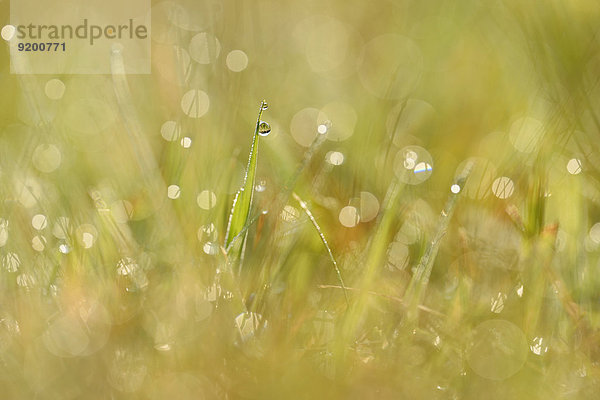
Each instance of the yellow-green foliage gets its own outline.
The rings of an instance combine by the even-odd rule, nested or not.
[[[594,399],[600,391],[600,6],[596,0],[321,1],[176,1],[152,3],[152,74],[119,75],[124,60],[113,58],[113,75],[10,75],[8,42],[0,42],[0,399],[6,399],[285,399],[289,398],[390,399]],[[7,1],[0,3],[1,25],[11,22]]]

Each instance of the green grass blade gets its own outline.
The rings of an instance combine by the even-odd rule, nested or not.
[[[319,225],[305,202],[294,192],[292,194],[294,198],[299,204],[305,213],[309,218],[311,222],[316,230],[323,244],[326,249],[334,267],[336,273],[345,297],[346,303],[349,307],[349,300],[347,291],[342,277],[341,272],[330,247]]]
[[[411,321],[416,318],[418,306],[422,303],[426,287],[427,287],[433,266],[435,260],[443,238],[447,231],[449,224],[454,212],[460,193],[451,193],[449,196],[445,206],[441,213],[436,231],[424,254],[420,260],[412,277],[404,297],[405,302],[408,307],[408,316]],[[469,163],[457,178],[455,183],[462,189],[471,172],[473,165]]]
[[[237,238],[247,224],[251,208],[254,190],[256,170],[258,156],[259,132],[259,128],[261,121],[262,112],[267,108],[267,103],[263,101],[260,107],[252,143],[250,151],[249,158],[242,186],[238,191],[235,197],[229,218],[228,223],[225,241],[225,248],[230,249],[234,238]],[[235,246],[234,249],[241,251],[242,246]]]
[[[351,305],[350,309],[346,313],[342,322],[340,333],[337,338],[334,352],[337,357],[337,361],[342,368],[345,364],[346,358],[346,351],[354,342],[360,327],[368,311],[370,294],[374,290],[374,285],[388,245],[387,237],[391,229],[395,216],[395,207],[404,188],[404,184],[394,179],[388,188],[383,204],[382,211],[377,219],[376,226],[376,231],[369,243],[364,264],[364,273],[360,281],[360,285],[357,289],[358,293]]]

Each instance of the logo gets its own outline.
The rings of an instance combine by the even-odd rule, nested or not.
[[[84,1],[54,0],[13,0],[10,5],[10,24],[2,28],[2,37],[9,42],[11,59],[10,71],[15,74],[109,74],[114,72],[130,74],[147,74],[151,72],[150,48],[151,21],[150,0],[88,0]]]

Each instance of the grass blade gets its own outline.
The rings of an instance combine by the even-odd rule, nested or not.
[[[456,206],[459,195],[459,193],[451,193],[441,214],[437,228],[433,238],[419,262],[410,282],[404,297],[405,302],[408,306],[408,317],[411,321],[417,318],[417,313],[418,305],[422,303],[426,287],[427,287],[431,273],[442,239],[445,235]],[[473,164],[468,164],[457,178],[456,183],[462,189],[471,172]]]
[[[294,198],[299,204],[305,213],[309,218],[311,222],[317,231],[322,242],[325,247],[332,262],[345,297],[346,303],[349,307],[349,300],[347,291],[340,270],[330,247],[319,225],[305,202],[294,192],[292,194]]]
[[[231,246],[234,239],[237,239],[239,235],[247,224],[253,199],[256,170],[258,156],[259,132],[261,121],[262,112],[267,108],[267,103],[263,100],[260,106],[256,126],[250,151],[249,158],[242,186],[238,191],[234,199],[232,209],[229,217],[224,247],[227,249],[234,249],[240,256],[243,246]]]

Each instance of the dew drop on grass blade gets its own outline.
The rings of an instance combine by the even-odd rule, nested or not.
[[[261,120],[262,112],[269,107],[264,99],[260,106],[255,130],[249,156],[248,164],[245,173],[243,184],[236,194],[229,217],[224,248],[235,251],[231,254],[235,257],[240,258],[243,248],[241,242],[232,247],[234,239],[238,241],[238,236],[244,229],[248,222],[254,192],[259,140],[260,136],[266,136],[270,132],[270,128],[269,124]]]

